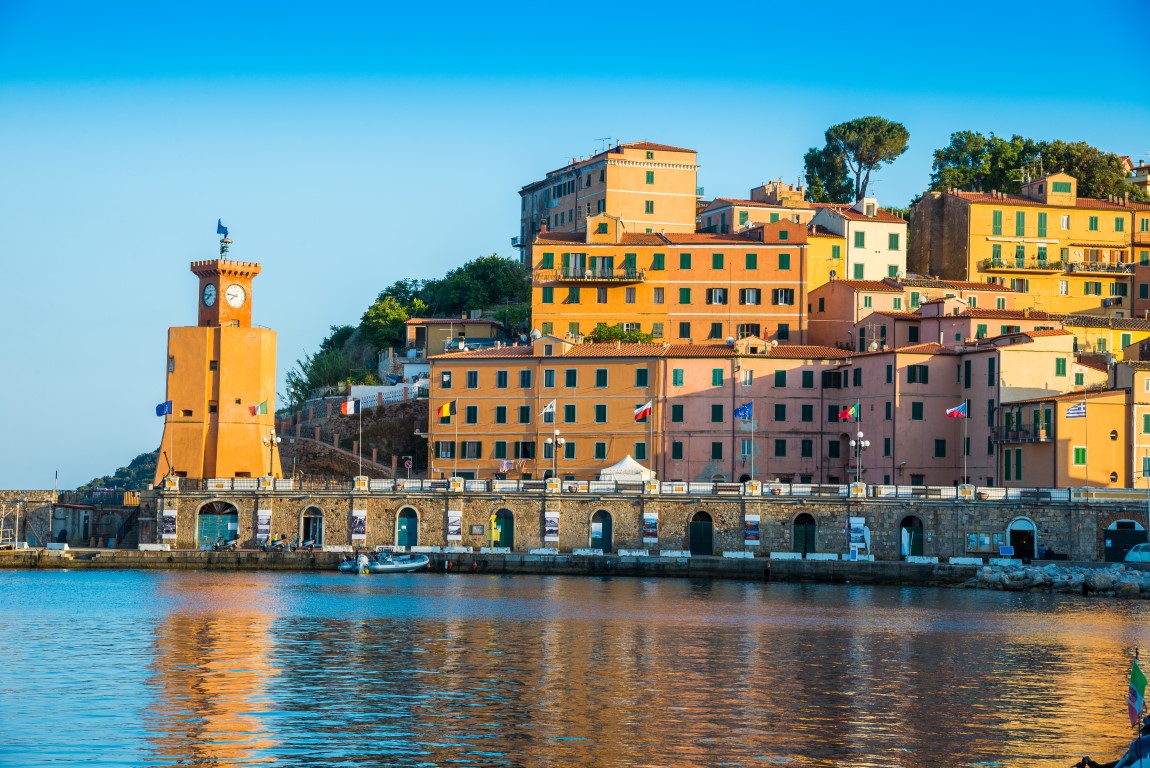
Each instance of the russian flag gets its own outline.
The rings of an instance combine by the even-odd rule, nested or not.
[[[360,412],[360,399],[349,399],[341,404],[341,413],[344,415],[354,415]]]
[[[653,407],[653,401],[647,401],[647,402],[636,407],[634,411],[634,418],[636,422],[642,421],[651,415]]]
[[[960,405],[946,410],[946,418],[967,418],[967,404],[964,400]]]

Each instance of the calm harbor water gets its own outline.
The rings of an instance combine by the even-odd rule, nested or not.
[[[422,574],[375,576],[327,574],[65,571],[0,573],[0,765],[187,766],[904,766],[1067,766],[1084,753],[1113,759],[1130,739],[1124,699],[1131,649],[1150,647],[1150,605],[1078,598],[961,590],[636,579]]]

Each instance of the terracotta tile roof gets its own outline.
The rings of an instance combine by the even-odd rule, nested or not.
[[[1103,372],[1108,372],[1108,366],[1106,361],[1094,355],[1079,355],[1076,359],[1076,363],[1084,367]],[[1147,363],[1148,369],[1150,369],[1150,363]],[[1141,362],[1139,361],[1129,361],[1132,362]]]
[[[948,194],[973,203],[990,203],[1062,208],[1075,207],[1079,209],[1126,210],[1150,210],[1150,204],[1131,201],[1127,203],[1116,203],[1109,200],[1078,197],[1074,206],[1061,205],[1053,203],[1046,203],[1017,194],[999,193],[997,197],[991,193],[981,192],[969,192],[954,190],[948,190]]]
[[[899,223],[904,225],[908,224],[907,220],[881,209],[876,209],[875,216],[869,217],[856,210],[849,204],[811,203],[814,208],[824,208],[835,212],[848,219],[859,221],[878,221],[888,223]]]
[[[1072,333],[1063,329],[1042,329],[1040,330],[1031,330],[1019,332],[1021,334],[1033,338],[1060,336],[1072,336]]]
[[[982,282],[958,281],[940,281],[943,285],[939,287],[947,287],[965,291],[986,291],[1006,293],[1014,293],[1009,289],[1000,285]]]
[[[586,233],[582,231],[576,232],[558,232],[549,231],[537,233],[534,244],[544,245],[547,244],[565,244],[586,243]]]
[[[487,319],[470,319],[455,317],[447,317],[445,318],[412,318],[405,321],[405,325],[449,324],[480,324],[501,325],[498,321]]]
[[[920,320],[924,319],[920,313],[914,312],[887,310],[876,310],[870,314],[883,316],[901,320]],[[866,323],[865,319],[860,321],[860,323]]]
[[[850,280],[838,279],[837,284],[844,285],[854,290],[863,291],[871,291],[901,293],[902,289],[884,281],[862,280]]]
[[[805,205],[795,205],[793,206],[754,200],[718,197],[711,202],[706,210],[712,209],[716,209],[730,206],[764,208],[789,211],[812,210]]]
[[[844,236],[833,232],[821,225],[811,224],[808,227],[808,237],[826,237],[842,239],[845,237]]]
[[[766,226],[733,233],[668,232],[664,233],[623,233],[619,243],[586,243],[586,232],[553,232],[539,233],[534,241],[534,245],[584,245],[589,248],[597,248],[647,245],[651,246],[689,244],[743,245],[747,244],[762,245],[805,245],[805,228],[790,222],[777,222]],[[765,228],[774,227],[779,224],[790,224],[791,239],[780,240]],[[759,240],[757,234],[760,229],[765,229],[764,240]]]
[[[911,353],[916,354],[954,354],[954,350],[943,346],[935,342],[928,342],[926,343],[914,344],[895,348],[891,348],[885,351],[888,352]]]
[[[668,351],[661,343],[590,343],[572,345],[562,356],[566,358],[637,357],[664,357]]]
[[[442,362],[458,359],[491,359],[531,357],[533,348],[529,345],[510,346],[480,349],[451,352],[428,356],[427,359]]]
[[[842,359],[855,355],[851,351],[834,347],[815,345],[780,345],[770,348],[766,356],[781,359]]]
[[[1150,320],[1133,318],[1114,318],[1090,315],[1076,315],[1062,314],[1060,315],[1052,315],[1053,318],[1062,321],[1065,326],[1077,327],[1108,328],[1119,330],[1145,330],[1150,331]]]
[[[1128,360],[1117,364],[1128,366],[1133,370],[1144,371],[1150,370],[1150,361],[1142,361]]]
[[[619,145],[624,148],[629,148],[645,150],[655,150],[681,152],[688,152],[695,153],[696,150],[645,141],[633,142]]]
[[[1015,310],[1004,310],[984,308],[970,308],[961,312],[960,316],[975,318],[1000,319],[1022,319],[1048,321],[1058,321],[1057,316],[1041,311]]]

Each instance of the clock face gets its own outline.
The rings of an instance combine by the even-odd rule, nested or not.
[[[228,304],[233,308],[237,308],[243,305],[246,299],[246,293],[243,287],[238,284],[232,284],[225,290],[225,298]]]
[[[217,296],[217,290],[214,284],[209,283],[204,287],[202,295],[202,300],[205,307],[211,307],[215,304]]]

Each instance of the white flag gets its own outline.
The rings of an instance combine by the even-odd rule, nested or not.
[[[542,414],[550,413],[554,413],[556,409],[556,400],[552,400],[552,401],[543,407]]]

